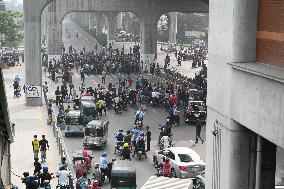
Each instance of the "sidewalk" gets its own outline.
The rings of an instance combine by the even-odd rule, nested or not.
[[[33,154],[31,142],[34,135],[38,135],[38,139],[40,140],[42,134],[46,135],[46,138],[49,142],[50,148],[47,152],[47,162],[41,166],[47,165],[49,169],[49,172],[56,173],[58,170],[59,162],[60,160],[58,151],[56,141],[53,135],[52,127],[47,124],[47,115],[46,106],[36,107],[30,107],[25,105],[25,98],[22,90],[22,97],[18,98],[13,98],[13,81],[16,74],[20,74],[21,80],[20,85],[25,81],[24,76],[24,66],[19,66],[9,69],[3,70],[4,75],[6,92],[11,122],[15,123],[15,140],[11,147],[11,154],[12,176],[12,182],[20,188],[26,187],[21,183],[21,179],[13,174],[18,175],[22,177],[23,172],[27,171],[31,174],[33,174],[34,167]],[[51,182],[51,186],[55,187],[57,183],[57,179],[53,179]]]

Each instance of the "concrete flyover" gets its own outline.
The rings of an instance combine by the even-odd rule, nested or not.
[[[141,58],[145,63],[154,61],[154,55],[156,52],[156,48],[157,21],[162,14],[169,12],[178,12],[199,13],[208,12],[208,3],[198,0],[181,0],[177,4],[175,0],[147,0],[143,1],[127,0],[78,0],[77,1],[71,0],[44,0],[40,1],[36,0],[24,0],[25,35],[25,51],[26,73],[27,76],[26,81],[26,87],[33,86],[29,88],[37,91],[37,97],[26,96],[27,105],[41,105],[42,103],[41,93],[39,89],[42,83],[41,70],[41,62],[40,53],[41,47],[40,43],[41,33],[41,14],[43,10],[48,4],[53,3],[49,11],[56,14],[53,18],[51,18],[50,24],[52,24],[51,29],[52,33],[50,39],[57,43],[61,43],[60,32],[62,28],[61,22],[66,15],[71,12],[92,12],[96,11],[113,12],[134,12],[141,20]],[[56,47],[50,47],[54,49],[54,53],[58,53],[60,45],[56,45]]]

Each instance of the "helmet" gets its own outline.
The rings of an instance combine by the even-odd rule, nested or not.
[[[66,170],[65,166],[60,166],[59,170],[62,171],[62,170]]]
[[[43,167],[43,173],[48,173],[48,167]]]
[[[140,136],[143,137],[144,137],[144,133],[142,132],[140,132]]]
[[[106,151],[105,153],[104,151],[102,154],[102,157],[106,157],[107,155]]]
[[[119,131],[119,132],[123,132],[123,131],[122,127]]]
[[[128,148],[129,146],[128,142],[127,144],[126,142],[123,146],[124,148]]]
[[[99,168],[99,163],[96,163],[95,166],[95,168]]]

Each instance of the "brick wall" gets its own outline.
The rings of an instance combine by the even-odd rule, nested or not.
[[[258,61],[266,64],[270,64],[275,66],[284,68],[284,0],[259,0],[258,20],[257,43],[257,59]]]

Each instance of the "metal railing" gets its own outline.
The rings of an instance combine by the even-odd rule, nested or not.
[[[59,153],[60,159],[64,157],[66,157],[66,158],[68,165],[69,170],[71,170],[71,175],[69,179],[69,184],[71,189],[75,189],[76,187],[76,183],[74,178],[75,178],[73,170],[72,163],[72,162],[68,154],[67,153],[67,149],[64,142],[62,134],[60,130],[57,126],[57,121],[54,113],[52,115],[52,120],[51,124],[53,131],[54,136],[56,140],[58,151],[59,149]],[[50,103],[47,97],[46,93],[44,93],[44,97],[47,107]],[[52,107],[53,111],[54,112],[54,109]]]

